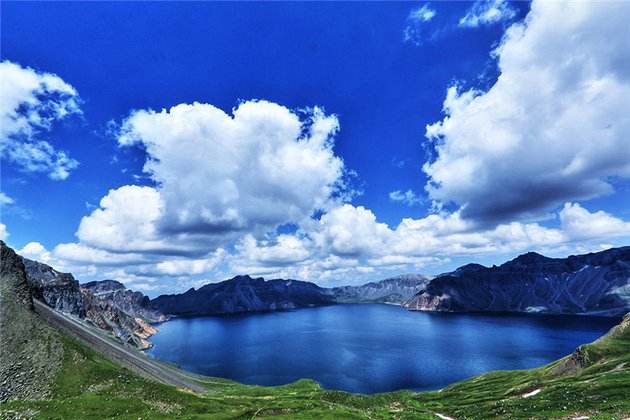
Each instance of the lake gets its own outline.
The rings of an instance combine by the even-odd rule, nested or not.
[[[617,323],[617,319],[571,316],[525,315],[492,315],[410,312],[396,306],[376,304],[351,304],[302,309],[291,311],[215,317],[177,318],[159,325],[159,332],[150,339],[155,346],[147,352],[153,357],[176,364],[186,370],[206,375],[232,379],[245,384],[276,385],[289,383],[301,378],[312,378],[326,388],[361,393],[375,393],[402,389],[435,390],[462,379],[493,370],[522,369],[540,366],[570,353],[579,345],[593,341]]]

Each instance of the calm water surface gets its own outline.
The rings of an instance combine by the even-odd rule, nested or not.
[[[178,318],[160,325],[158,333],[150,339],[155,345],[148,353],[156,358],[176,364],[192,372],[231,379],[247,384],[270,385],[286,384],[301,378],[310,378],[319,382],[323,387],[362,393],[371,393],[405,389],[426,390],[437,389],[456,381],[491,370],[508,369],[522,369],[540,366],[569,353],[580,344],[591,342],[618,322],[614,319],[568,316],[439,314],[407,311],[392,305],[358,305],[340,305],[281,312],[220,317]]]

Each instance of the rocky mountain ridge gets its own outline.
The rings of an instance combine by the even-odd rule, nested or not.
[[[420,292],[402,305],[411,310],[458,312],[535,312],[557,314],[576,314],[610,316],[621,316],[630,310],[630,247],[620,247],[599,252],[560,258],[551,258],[532,252],[524,254],[499,266],[487,267],[477,264],[469,264],[435,278]]]
[[[182,294],[161,295],[150,302],[152,307],[166,314],[191,316],[200,315],[226,314],[248,312],[282,310],[331,304],[336,303],[326,290],[313,283],[303,281],[278,279],[266,280],[260,277],[254,278],[244,274],[222,282],[208,284],[198,289],[193,288]]]
[[[313,283],[304,281],[279,279],[266,280],[260,277],[254,278],[244,274],[222,282],[208,284],[198,289],[193,288],[182,294],[161,295],[150,302],[152,307],[166,314],[187,316],[225,314],[282,310],[342,303],[401,303],[412,296],[429,281],[426,277],[418,275],[405,275],[357,286],[347,286],[332,288],[323,288]]]
[[[167,320],[164,315],[149,307],[149,298],[140,293],[127,290],[121,283],[109,280],[88,283],[82,286],[70,273],[62,273],[45,264],[22,257],[25,268],[26,278],[34,298],[39,299],[53,309],[68,314],[92,324],[101,329],[106,331],[123,342],[141,349],[147,349],[151,344],[146,340],[157,331],[150,323]]]
[[[52,391],[52,383],[63,361],[63,347],[57,333],[45,323],[41,322],[34,310],[31,288],[27,281],[23,259],[0,240],[0,404],[10,399],[40,399],[49,397]]]
[[[383,303],[400,304],[408,300],[425,287],[429,283],[430,279],[425,276],[417,274],[408,274],[368,283],[358,286],[343,286],[330,289],[336,303]]]

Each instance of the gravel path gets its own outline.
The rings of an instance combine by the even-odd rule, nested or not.
[[[126,348],[112,339],[100,333],[72,318],[64,315],[52,309],[40,301],[34,300],[35,309],[37,313],[55,327],[72,336],[77,337],[88,344],[93,349],[103,354],[112,360],[136,372],[141,375],[178,388],[184,388],[201,393],[207,391],[204,387],[194,381],[193,377],[178,369],[158,362],[135,350]]]

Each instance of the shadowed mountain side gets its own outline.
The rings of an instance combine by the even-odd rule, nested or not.
[[[197,290],[191,289],[182,294],[162,295],[150,301],[152,307],[166,314],[179,315],[204,315],[281,310],[341,303],[401,303],[410,298],[421,289],[429,281],[426,277],[419,275],[406,275],[358,286],[347,286],[332,288],[323,288],[313,283],[303,281],[275,279],[266,281],[262,278],[253,278],[246,275],[237,277],[218,283],[208,284]]]
[[[40,300],[53,309],[87,321],[113,335],[123,342],[135,347],[145,349],[151,345],[146,339],[157,331],[149,323],[167,320],[164,315],[149,307],[149,299],[141,293],[128,290],[119,282],[108,280],[93,282],[82,285],[69,273],[62,273],[43,263],[22,258],[26,271],[26,279],[35,298]]]
[[[325,289],[308,282],[292,280],[272,280],[266,281],[262,278],[255,278],[245,275],[218,283],[208,284],[196,290],[193,288],[182,294],[166,295],[159,296],[151,301],[152,307],[166,314],[181,315],[201,315],[224,314],[259,311],[270,311],[330,304],[335,303],[333,298],[329,295]]]
[[[599,252],[565,258],[550,258],[531,252],[520,256],[499,266],[489,268],[476,264],[470,264],[434,279],[420,292],[402,305],[411,310],[469,312],[529,312],[621,316],[630,310],[630,247],[622,247]]]
[[[63,349],[58,333],[39,318],[34,311],[30,288],[27,282],[24,264],[21,257],[0,240],[0,402],[12,399],[23,399],[27,400],[45,398],[50,395],[53,381],[62,363]]]

